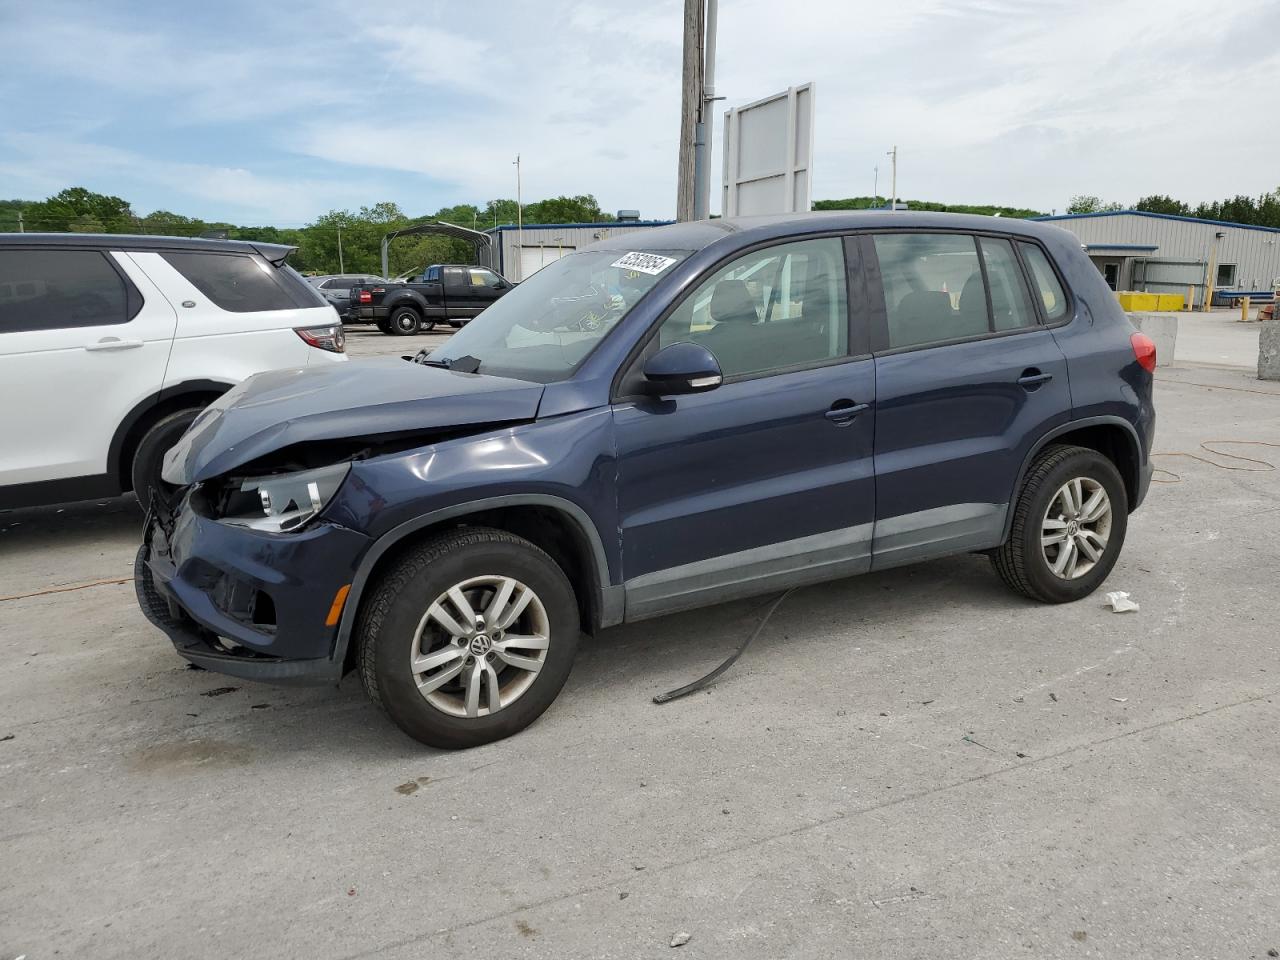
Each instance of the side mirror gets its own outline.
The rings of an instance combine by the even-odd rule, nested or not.
[[[648,393],[660,396],[669,396],[704,392],[717,388],[722,382],[722,372],[714,355],[702,345],[686,341],[672,344],[656,353],[644,364],[643,373]]]

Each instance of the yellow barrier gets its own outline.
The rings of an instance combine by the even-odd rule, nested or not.
[[[1185,309],[1185,300],[1183,294],[1159,294],[1131,291],[1119,291],[1116,295],[1122,309],[1128,312],[1177,312]]]
[[[1117,292],[1117,297],[1122,308],[1127,312],[1152,312],[1158,309],[1159,297],[1155,294],[1130,291]]]

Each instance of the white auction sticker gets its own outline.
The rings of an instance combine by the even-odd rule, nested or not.
[[[650,275],[658,275],[677,261],[676,259],[655,254],[636,252],[630,252],[611,264],[612,267],[639,272]]]

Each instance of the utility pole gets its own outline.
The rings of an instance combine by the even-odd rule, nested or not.
[[[702,58],[705,0],[684,0],[682,88],[681,119],[678,164],[676,220],[687,221],[695,218],[697,170],[696,162],[698,131],[703,97]]]
[[[695,186],[694,219],[702,220],[710,218],[711,174],[711,149],[714,136],[713,112],[712,103],[723,98],[715,95],[715,70],[718,15],[718,0],[706,0],[705,29],[702,69],[702,94],[696,130],[695,147]]]
[[[337,226],[337,245],[339,260],[339,274],[345,274],[345,270],[341,239],[341,227]]]
[[[517,179],[517,243],[518,247],[517,262],[517,271],[518,279],[523,279],[522,259],[523,253],[522,200],[521,167],[521,159],[518,153],[514,163],[516,167]]]
[[[873,195],[873,201],[878,201],[878,164],[873,167],[874,178]]]
[[[897,196],[896,183],[897,155],[899,153],[895,144],[891,151],[887,153],[892,159],[892,200],[890,210],[896,211]]]
[[[1205,295],[1202,306],[1202,312],[1211,312],[1213,299],[1213,286],[1216,281],[1216,273],[1219,241],[1226,235],[1220,231],[1215,233],[1207,270],[1205,276]]]
[[[22,210],[20,209],[18,212],[18,224],[20,233],[25,233],[25,229]]]

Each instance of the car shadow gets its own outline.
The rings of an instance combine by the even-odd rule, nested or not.
[[[809,656],[803,644],[865,634],[869,638],[896,638],[905,634],[918,643],[922,622],[944,607],[1014,612],[1040,606],[1012,593],[995,574],[985,556],[963,555],[944,559],[800,587],[783,600],[737,666],[750,662],[753,654],[785,660]],[[584,642],[564,696],[572,697],[575,688],[610,689],[609,696],[651,696],[696,680],[730,655],[755,630],[780,591],[756,597],[611,628]],[[719,682],[733,677],[733,669]]]
[[[855,641],[849,634],[886,644],[918,645],[924,635],[923,621],[947,606],[1011,612],[1039,605],[1013,595],[992,572],[984,556],[964,556],[803,587],[795,591],[777,609],[742,661],[716,683],[732,683],[737,670],[766,659],[774,670],[800,669],[814,654],[812,643]],[[545,718],[515,738],[469,751],[480,761],[509,753],[521,737],[581,738],[584,722],[591,726],[604,720],[599,710],[621,703],[620,713],[632,714],[635,705],[646,704],[656,694],[702,676],[732,652],[758,624],[776,593],[612,628],[582,640],[570,681]],[[434,756],[455,754],[415,743],[368,701],[356,675],[348,675],[336,690],[286,690],[232,680],[214,674],[191,671],[183,678],[197,704],[204,690],[236,685],[235,700],[245,700],[244,710],[234,718],[235,739],[253,747],[260,759],[315,749],[367,759],[430,761]]]
[[[119,497],[56,505],[0,511],[0,551],[56,547],[72,547],[94,543],[100,544],[104,537],[115,540],[127,537],[140,542],[143,514],[134,495],[127,494]]]

